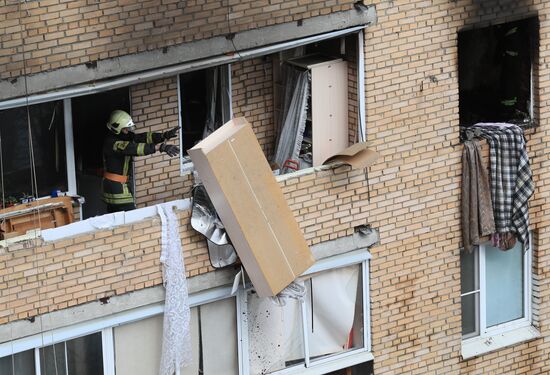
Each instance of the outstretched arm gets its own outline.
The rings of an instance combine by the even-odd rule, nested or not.
[[[119,140],[114,142],[112,148],[113,152],[124,155],[131,156],[142,156],[152,154],[156,152],[159,149],[160,145],[156,145],[152,143],[140,143],[128,141],[123,141]]]
[[[156,132],[150,132],[134,134],[133,140],[136,142],[149,143],[158,144],[170,139],[177,137],[180,127],[176,125],[176,127],[162,133]]]

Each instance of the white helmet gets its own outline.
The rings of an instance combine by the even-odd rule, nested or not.
[[[116,110],[111,113],[109,120],[106,125],[109,130],[115,134],[119,134],[123,128],[130,128],[135,126],[130,115],[124,111],[120,110]]]

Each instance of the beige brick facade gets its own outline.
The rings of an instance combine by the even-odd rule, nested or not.
[[[377,7],[378,24],[366,29],[364,43],[366,116],[368,143],[382,155],[369,172],[370,201],[364,172],[339,168],[293,177],[279,183],[310,245],[350,235],[357,225],[368,224],[380,230],[380,244],[371,249],[372,344],[375,374],[550,374],[550,255],[550,189],[547,151],[550,141],[550,111],[546,110],[550,89],[548,58],[550,3],[540,0],[381,1],[364,1]],[[462,29],[536,16],[540,19],[540,52],[534,73],[536,128],[527,131],[528,148],[536,187],[530,210],[535,250],[533,254],[534,323],[543,337],[469,360],[461,360],[460,249],[460,191],[461,171],[458,108],[457,32]],[[184,43],[234,32],[350,9],[352,1],[229,1],[229,6],[211,1],[113,2],[57,1],[21,2],[21,11],[28,12],[23,24],[30,73]],[[0,252],[0,324],[161,284],[159,257],[159,219],[149,219],[141,223],[48,244],[36,240],[15,245]],[[268,158],[273,153],[276,134],[273,112],[273,73],[271,56],[238,62],[232,65],[232,95],[234,116],[246,116],[251,123]],[[136,196],[139,207],[188,197],[193,181],[189,174],[180,176],[179,161],[158,155],[136,159]],[[159,131],[178,125],[177,77],[171,77],[131,86],[132,115],[141,128]],[[21,37],[18,3],[9,2],[0,7],[0,78],[19,77],[22,68]],[[188,277],[212,271],[203,239],[189,227],[189,212],[181,212],[181,229]],[[349,64],[350,141],[355,141],[358,121],[355,64]]]

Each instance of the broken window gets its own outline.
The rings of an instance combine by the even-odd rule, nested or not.
[[[301,277],[295,283],[293,289],[297,294],[292,297],[261,298],[252,290],[243,293],[243,302],[246,309],[241,319],[241,324],[248,347],[248,351],[244,353],[250,374],[275,374],[282,370],[292,373],[303,373],[308,368],[319,366],[338,359],[340,355],[348,355],[353,352],[361,353],[367,351],[365,338],[367,333],[364,274],[366,263],[364,263],[324,270]]]
[[[354,85],[353,78],[360,56],[355,47],[356,35],[345,38],[337,38],[311,44],[295,49],[282,52],[274,61],[274,104],[278,133],[273,165],[280,168],[282,173],[322,165],[328,158],[345,149],[356,140],[359,126],[358,114],[352,113],[358,108],[354,100],[358,97],[352,93]]]
[[[535,17],[524,20],[459,32],[458,40],[459,85],[460,119],[461,125],[466,126],[481,122],[510,122],[520,124],[530,124],[533,120],[533,64],[536,51],[538,47],[538,21]]]
[[[47,196],[54,190],[67,191],[67,177],[63,109],[63,101],[56,101],[0,111],[0,158],[2,194],[4,201],[4,206],[13,205],[30,195]]]
[[[180,103],[181,127],[181,146],[184,151],[189,149],[226,122],[230,120],[231,107],[230,80],[230,65],[222,65],[215,67],[186,73],[179,76]],[[189,162],[190,160],[185,151],[183,163]]]
[[[503,251],[488,244],[481,245],[471,253],[461,252],[462,333],[464,339],[492,334],[496,331],[506,329],[506,326],[514,326],[522,323],[529,324],[530,320],[529,312],[530,288],[530,250],[524,251],[521,243],[517,241],[516,245],[508,251]]]

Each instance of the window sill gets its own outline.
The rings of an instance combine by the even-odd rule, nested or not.
[[[506,332],[495,334],[485,337],[478,337],[462,341],[461,350],[462,357],[464,360],[472,358],[498,350],[507,347],[532,340],[541,337],[540,332],[531,325],[523,327],[517,328]]]
[[[327,165],[323,165],[315,167],[311,167],[283,174],[275,175],[274,176],[278,182],[284,181],[288,179],[300,177],[308,175],[313,174],[320,171],[326,171],[334,169],[342,166],[346,164],[340,162],[336,162]],[[180,166],[180,175],[185,176],[193,173],[194,169],[194,165],[192,161],[185,161]]]
[[[362,350],[359,352],[351,352],[326,361],[323,361],[318,363],[312,362],[309,368],[302,365],[300,365],[274,372],[273,375],[320,375],[329,373],[363,363],[374,360],[374,356],[370,351]]]

